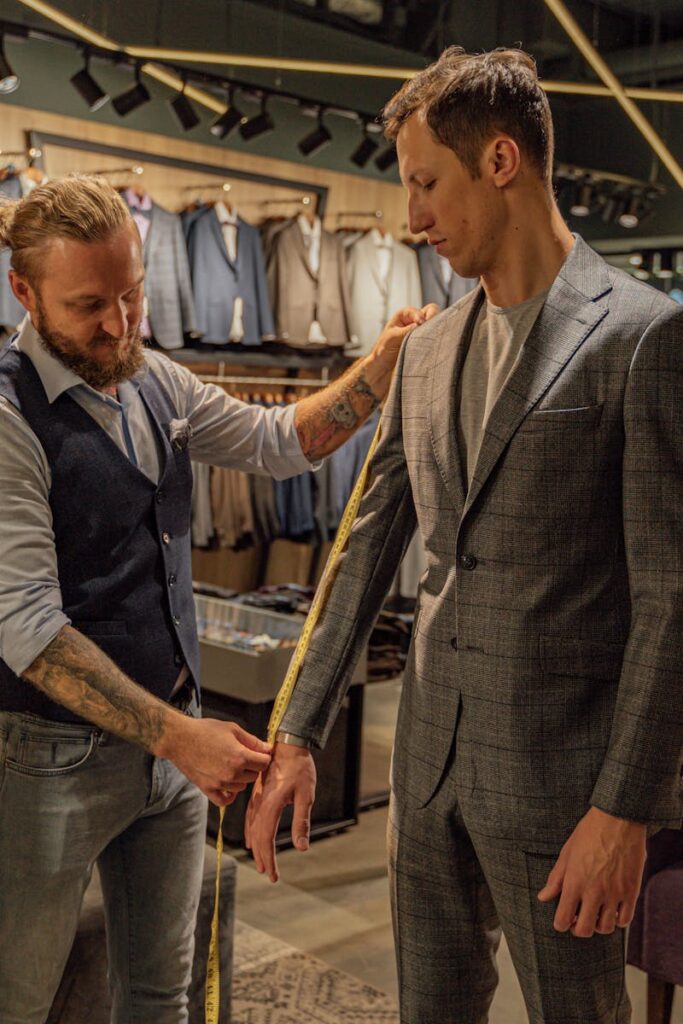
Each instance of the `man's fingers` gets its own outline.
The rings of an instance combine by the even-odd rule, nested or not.
[[[249,749],[244,746],[244,763],[238,773],[239,774],[246,772],[253,772],[254,776],[267,769],[271,761],[271,755],[268,753],[263,753]]]
[[[632,921],[635,913],[635,909],[637,901],[637,895],[634,897],[629,899],[625,899],[619,904],[617,914],[617,922],[618,926],[623,928],[628,926]]]
[[[420,309],[420,312],[425,321],[426,320],[430,319],[441,311],[439,306],[435,303],[429,303]]]
[[[566,887],[563,887],[553,924],[556,931],[565,932],[570,929],[575,922],[580,912],[580,897],[577,892]]]
[[[571,933],[577,938],[591,938],[596,931],[596,927],[601,910],[601,904],[599,899],[586,895],[582,901],[580,909],[578,913],[576,921],[571,928]]]
[[[304,851],[309,848],[310,834],[310,822],[313,800],[309,797],[304,797],[295,793],[291,834],[293,844],[297,850]]]
[[[542,890],[536,895],[540,902],[548,902],[558,897],[562,890],[564,872],[559,860],[558,860],[547,876],[546,884]]]
[[[603,905],[599,913],[595,926],[595,932],[603,935],[612,934],[617,926],[618,916],[618,905],[612,901]]]
[[[234,723],[234,735],[243,746],[247,747],[253,751],[269,755],[266,764],[269,763],[270,757],[272,753],[272,745],[264,741],[243,729]]]

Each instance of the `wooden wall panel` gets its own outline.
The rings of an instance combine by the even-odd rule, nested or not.
[[[71,137],[85,143],[89,141],[136,150],[140,152],[206,163],[234,169],[324,185],[329,189],[325,226],[331,230],[350,220],[337,218],[340,212],[382,210],[382,223],[396,238],[406,237],[406,196],[401,186],[315,167],[308,163],[293,163],[143,132],[100,124],[84,119],[63,116],[29,108],[0,105],[0,150],[24,149],[27,130]],[[176,211],[198,196],[218,198],[220,194],[217,190],[203,191],[193,186],[215,180],[209,175],[157,166],[149,162],[141,178],[122,176],[114,181],[117,185],[135,181],[142,184],[161,205]],[[89,171],[122,166],[121,158],[66,150],[52,146],[46,148],[45,158],[46,170],[51,177],[74,171]],[[259,205],[261,200],[280,196],[290,200],[292,191],[234,179],[229,197],[248,221],[260,222],[267,210]],[[268,206],[268,212],[290,214],[294,208],[290,205],[280,207]]]

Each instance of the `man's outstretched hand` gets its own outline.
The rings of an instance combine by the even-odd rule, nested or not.
[[[275,839],[283,809],[293,803],[292,841],[295,848],[302,851],[307,850],[309,844],[311,811],[315,796],[316,778],[315,766],[311,753],[306,748],[276,742],[271,764],[259,777],[254,785],[245,820],[245,840],[247,848],[251,850],[259,873],[267,873],[273,883],[279,878],[275,848]]]
[[[614,817],[593,806],[580,821],[563,847],[543,889],[538,894],[538,899],[546,903],[560,896],[553,924],[560,933],[569,930],[577,938],[588,938],[595,934],[611,934],[617,927],[626,927],[632,920],[640,888],[646,856],[646,825]]]

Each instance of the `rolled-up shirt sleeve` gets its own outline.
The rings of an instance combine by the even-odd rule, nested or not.
[[[279,480],[318,468],[321,463],[311,463],[303,453],[294,422],[295,410],[294,405],[267,407],[243,402],[230,395],[218,385],[203,383],[188,369],[154,352],[147,357],[154,370],[171,393],[176,407],[189,422],[191,429],[189,449],[192,458],[197,461],[257,474],[269,475]]]
[[[50,472],[44,450],[23,417],[5,399],[0,399],[0,656],[14,673],[21,675],[70,620],[64,613],[58,574],[51,510],[49,502]]]

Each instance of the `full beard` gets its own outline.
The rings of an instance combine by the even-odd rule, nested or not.
[[[88,350],[94,350],[103,345],[109,345],[115,354],[105,363],[79,348],[70,337],[51,328],[43,307],[39,305],[35,315],[35,326],[44,348],[66,367],[74,372],[93,388],[99,390],[115,386],[129,379],[142,369],[145,364],[143,339],[138,325],[122,339],[116,339],[105,333],[96,334],[88,344]]]

